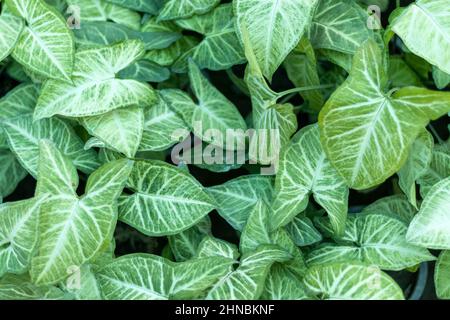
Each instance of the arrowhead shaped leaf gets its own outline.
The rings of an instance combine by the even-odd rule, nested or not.
[[[172,20],[189,17],[193,15],[200,15],[204,14],[208,12],[216,6],[221,0],[167,0],[164,5],[158,16],[159,20]]]
[[[208,214],[214,207],[213,199],[204,191],[202,186],[189,173],[163,162],[153,160],[151,161],[136,161],[126,187],[134,193],[121,197],[119,210],[120,214],[120,220],[134,227],[146,235],[159,236],[175,234],[187,229],[195,224]]]
[[[74,55],[75,51],[73,37],[62,16],[53,8],[41,0],[7,0],[6,3],[10,10],[24,19],[26,23],[12,54],[13,58],[26,67],[42,76],[65,81],[70,81],[74,64]]]
[[[275,189],[274,200],[272,206],[273,210],[271,222],[273,228],[285,225],[292,221],[294,217],[305,209],[308,203],[310,193],[314,194],[314,199],[327,211],[334,230],[338,235],[343,232],[347,213],[348,189],[343,180],[331,165],[321,147],[319,136],[319,129],[317,125],[311,125],[298,132],[282,153],[275,184]]]
[[[246,30],[249,35],[249,39],[259,65],[265,77],[271,79],[273,74],[293,48],[297,45],[311,21],[313,13],[318,1],[314,0],[234,0],[234,11],[237,18],[237,27],[240,38],[243,38],[242,33]]]
[[[392,22],[392,29],[403,41],[408,48],[415,54],[423,58],[446,73],[450,73],[450,29],[448,8],[449,4],[448,0],[419,0],[412,4],[399,16]]]
[[[122,7],[129,8],[136,11],[145,12],[153,15],[157,15],[162,5],[162,0],[105,0],[108,2],[115,4]]]
[[[50,117],[56,114],[65,116],[76,117],[90,116],[102,114],[118,108],[127,107],[136,105],[141,107],[150,106],[156,99],[155,94],[149,85],[132,80],[117,79],[116,74],[143,55],[144,51],[142,42],[135,40],[130,40],[113,45],[94,49],[78,51],[75,57],[75,66],[72,84],[63,83],[59,81],[49,80],[44,83],[34,114],[35,119],[40,119]]]
[[[51,197],[43,204],[40,225],[40,243],[37,255],[32,259],[31,276],[34,282],[40,284],[50,284],[63,280],[68,274],[69,269],[74,266],[79,267],[93,258],[111,237],[117,221],[117,199],[124,186],[130,171],[132,162],[125,159],[108,163],[101,167],[90,176],[87,182],[85,195],[81,198],[77,196],[76,191],[78,180],[76,169],[69,160],[48,141],[43,140],[40,144],[40,159],[38,181],[36,195],[42,195],[47,194]]]
[[[400,169],[407,157],[412,144],[417,136],[430,121],[438,118],[450,110],[450,94],[446,92],[439,92],[417,87],[406,87],[394,92],[386,93],[388,80],[382,57],[382,53],[375,41],[369,40],[354,55],[352,70],[348,79],[335,91],[322,110],[319,116],[322,143],[329,159],[338,172],[343,176],[350,187],[360,190],[365,189],[378,185]]]
[[[19,18],[12,15],[3,13],[0,17],[0,62],[8,56],[13,50],[17,42],[22,31],[24,26],[23,21]]]
[[[346,264],[330,264],[322,266],[313,267],[309,269],[304,279],[304,283],[308,291],[320,298],[333,300],[337,299],[341,300],[404,300],[403,293],[401,289],[392,278],[375,267],[370,267],[362,265],[344,263]]]

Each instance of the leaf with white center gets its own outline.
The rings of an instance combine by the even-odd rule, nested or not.
[[[439,299],[450,299],[450,251],[443,251],[440,255],[435,267],[434,282],[436,289],[436,293]]]
[[[281,155],[280,162],[275,184],[275,190],[271,223],[273,228],[285,225],[292,221],[294,217],[305,209],[308,203],[310,194],[312,193],[316,202],[320,204],[327,212],[331,221],[335,234],[340,234],[344,231],[345,220],[347,215],[348,199],[348,189],[344,181],[339,175],[328,160],[320,144],[319,129],[317,125],[310,125],[297,133]]]
[[[391,29],[401,38],[410,51],[426,60],[446,73],[450,73],[450,21],[449,0],[418,0],[404,10],[400,16],[396,17],[392,23]]]
[[[12,53],[13,58],[21,64],[26,67],[42,76],[46,77],[70,82],[74,63],[74,56],[75,50],[73,36],[64,19],[54,8],[48,5],[43,0],[6,0],[7,7],[15,14],[23,18],[27,22]]]
[[[269,208],[267,204],[263,201],[259,200],[255,205],[253,209],[248,218],[247,222],[242,231],[240,239],[240,252],[244,255],[248,253],[253,252],[261,245],[267,244],[271,244],[272,242],[269,232],[270,229],[269,224],[270,223],[269,218]]]
[[[284,62],[284,66],[287,72],[288,77],[296,87],[303,87],[316,86],[320,85],[320,81],[317,68],[317,62],[314,50],[311,44],[307,38],[304,36],[298,45],[288,56]],[[308,109],[316,111],[320,110],[324,103],[324,98],[322,92],[318,90],[309,91],[300,93],[304,100],[308,102]]]
[[[55,286],[39,286],[32,283],[27,276],[19,276],[10,274],[2,278],[0,282],[0,300],[60,300],[66,298],[66,294],[60,289]]]
[[[66,0],[68,5],[78,6],[80,9],[80,21],[81,29],[84,21],[112,21],[136,30],[140,29],[140,21],[141,19],[140,14],[134,11],[115,4],[109,3],[103,0]]]
[[[313,267],[309,269],[303,281],[306,288],[310,293],[322,299],[337,300],[403,300],[404,296],[402,290],[393,279],[376,267],[371,267],[358,264],[346,264],[332,264]]]
[[[151,160],[147,161],[136,161],[127,183],[127,188],[131,190],[132,194],[122,196],[119,205],[120,220],[132,226],[147,235],[154,236],[173,235],[185,230],[194,225],[215,208],[213,199],[205,192],[201,184],[187,172],[174,166],[165,163],[161,161]]]
[[[258,200],[262,200],[268,202],[272,199],[273,180],[270,176],[251,175],[247,175],[229,181],[221,185],[214,186],[207,189],[208,193],[213,196],[218,207],[219,214],[235,229],[241,231],[246,223],[249,216]]]
[[[43,199],[37,198],[32,199],[6,203],[0,205],[0,278],[6,273],[20,274],[27,271],[38,242],[38,233],[40,206]]]
[[[352,54],[371,36],[371,32],[367,26],[368,16],[361,7],[352,0],[342,0],[338,1],[330,0],[321,0],[315,12],[309,32],[309,38],[312,44],[315,49],[323,49],[334,50],[339,52]]]
[[[450,154],[441,150],[439,150],[438,145],[434,148],[430,165],[428,169],[418,180],[420,187],[420,193],[423,199],[425,198],[431,188],[436,184],[450,175]]]
[[[170,77],[170,70],[155,63],[150,61],[144,60],[140,60],[119,72],[118,76],[123,79],[130,79],[139,81],[144,82],[162,82],[168,80]]]
[[[208,293],[206,299],[211,300],[255,300],[259,298],[262,293],[267,275],[273,263],[278,262],[284,262],[292,258],[290,254],[276,246],[270,245],[261,245],[257,250],[242,257],[239,266],[236,270],[230,272],[216,283]]]
[[[438,89],[445,89],[450,83],[450,74],[442,71],[438,68],[434,66],[433,65],[433,70],[432,72],[434,81]]]
[[[105,0],[110,3],[116,4],[119,6],[131,9],[137,11],[148,13],[153,15],[157,15],[162,6],[162,4],[163,0]]]
[[[3,122],[4,131],[7,137],[9,146],[25,169],[33,176],[37,177],[39,154],[39,143],[41,139],[47,139],[52,141],[65,155],[71,159],[77,168],[86,173],[90,173],[98,167],[97,155],[93,150],[85,151],[83,142],[69,125],[62,120],[55,118],[33,121],[33,116],[30,114],[24,116],[12,118]]]
[[[197,298],[200,296],[221,277],[225,275],[228,270],[229,266],[233,264],[233,260],[219,256],[214,257],[195,259],[180,263],[175,263],[158,256],[146,254],[134,254],[124,256],[115,260],[110,264],[98,271],[97,276],[104,297],[108,300],[156,300],[179,299]]]
[[[220,239],[217,239],[211,236],[205,236],[201,242],[198,247],[197,257],[201,258],[202,257],[221,256],[236,260],[239,258],[240,254],[236,245],[232,244]]]
[[[409,224],[417,212],[417,210],[408,200],[406,196],[402,195],[394,195],[392,196],[384,197],[372,203],[364,208],[362,212],[364,214],[376,213],[389,214],[393,214],[398,218]]]
[[[128,108],[120,108],[101,115],[90,117],[85,117],[80,120],[81,123],[90,134],[104,142],[107,146],[116,151],[123,153],[129,158],[134,157],[140,144],[142,136],[144,124],[144,112],[143,108],[137,107],[132,107]]]
[[[278,264],[272,266],[270,271],[265,282],[264,290],[261,296],[261,300],[303,300],[309,298],[299,277],[286,270],[283,266]]]
[[[69,84],[53,80],[49,80],[44,83],[34,114],[35,119],[47,118],[57,114],[72,117],[80,117],[98,115],[120,108],[134,106],[144,107],[151,106],[156,99],[156,95],[149,85],[133,80],[116,79],[116,74],[141,57],[144,53],[144,48],[142,42],[135,40],[129,40],[114,45],[93,49],[83,50],[76,53],[75,58],[75,67],[72,80],[74,84]]]
[[[198,223],[190,228],[186,230],[176,234],[168,237],[169,244],[172,252],[177,262],[186,261],[196,256],[199,246],[203,239],[211,234],[211,219],[207,216]]]
[[[397,271],[414,266],[422,262],[435,260],[435,257],[425,249],[407,242],[406,240],[407,224],[402,221],[388,215],[372,213],[373,214],[364,215],[357,217],[355,221],[356,231],[356,239],[355,243],[341,246],[326,244],[311,252],[307,261],[308,265],[326,264],[332,262],[338,262],[359,261],[369,265],[373,265],[385,270],[392,270]]]
[[[186,18],[195,15],[201,15],[207,13],[220,3],[220,0],[169,0],[165,2],[164,6],[160,12],[159,11],[158,19],[163,20],[173,20],[177,19]]]
[[[82,28],[74,30],[77,44],[84,46],[109,45],[119,42],[132,39],[141,40],[144,44],[145,50],[162,49],[168,47],[181,37],[180,33],[172,32],[151,32],[139,31],[131,29],[119,24],[111,22],[95,21],[97,22],[85,22],[82,24]]]
[[[40,242],[37,254],[32,260],[31,271],[30,273],[34,283],[43,284],[50,284],[59,282],[68,276],[68,268],[78,267],[94,258],[112,236],[117,220],[117,199],[124,186],[132,166],[132,162],[126,159],[119,160],[105,164],[93,173],[87,181],[85,194],[82,198],[77,197],[78,176],[75,168],[70,161],[48,141],[43,140],[40,144],[40,158],[38,180],[36,195],[42,195],[47,194],[51,197],[43,204],[40,219]]]
[[[227,142],[230,140],[235,141],[238,149],[242,149],[245,144],[245,138],[244,134],[247,127],[243,118],[234,104],[230,101],[206,79],[197,65],[191,59],[189,62],[189,74],[192,90],[197,98],[198,102],[193,111],[190,124],[194,130],[194,134],[199,137],[204,141],[218,146],[224,149],[230,149],[225,144],[224,138],[226,137]],[[216,141],[215,134],[208,136],[208,129],[219,130],[223,141]],[[230,145],[232,149],[237,148],[233,145]],[[200,123],[202,128],[198,128]]]
[[[175,63],[172,69],[176,72],[183,73],[187,71],[187,62],[189,58],[193,59],[200,67],[212,70],[225,70],[237,64],[241,64],[245,62],[245,56],[235,30],[235,21],[231,4],[225,4],[216,8],[212,11],[206,14],[186,19],[177,20],[176,23],[182,28],[202,34],[204,37],[198,45],[187,51],[183,52],[183,54]]]
[[[26,170],[23,168],[17,160],[14,154],[8,150],[0,149],[0,199],[9,195],[15,190],[19,182],[23,180],[27,174]]]
[[[286,226],[286,230],[290,235],[297,246],[306,246],[322,241],[322,236],[317,230],[310,219],[304,215],[297,215],[293,220],[293,221]]]
[[[406,160],[412,144],[418,135],[430,121],[436,119],[450,111],[450,93],[446,92],[432,91],[424,88],[412,87],[406,87],[393,92],[385,92],[388,88],[388,80],[381,50],[376,42],[369,40],[358,50],[354,57],[352,69],[348,78],[332,95],[321,111],[319,117],[322,144],[330,162],[345,179],[348,185],[354,189],[361,190],[376,186],[384,181],[400,169]]]
[[[273,74],[281,64],[289,53],[298,43],[305,32],[312,19],[313,13],[318,3],[318,0],[234,0],[234,11],[237,18],[237,27],[239,35],[242,40],[244,29],[249,33],[249,39],[257,60],[265,77],[271,79]]]
[[[186,133],[180,137],[180,140],[184,140],[190,132],[189,128],[181,117],[169,107],[168,103],[160,96],[156,105],[150,108],[144,108],[144,121],[142,138],[139,148],[140,151],[164,151],[180,141],[174,139],[173,134],[185,130]]]
[[[19,18],[12,15],[3,13],[0,17],[0,62],[8,56],[13,50],[17,42],[22,31],[24,26],[23,21]]]
[[[417,245],[432,249],[450,249],[450,177],[447,178],[434,185],[429,191],[422,204],[420,210],[411,223],[408,230],[407,237],[408,241]]]
[[[431,163],[434,143],[432,135],[428,131],[424,130],[419,135],[412,145],[410,153],[405,163],[398,173],[399,179],[399,186],[408,198],[410,202],[413,206],[417,207],[416,194],[416,182],[420,177],[426,173]]]

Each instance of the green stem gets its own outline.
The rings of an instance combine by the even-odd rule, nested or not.
[[[300,87],[291,89],[281,92],[277,94],[277,100],[281,98],[294,93],[298,93],[308,91],[324,89],[332,88],[336,85],[330,84],[326,85],[313,86],[305,87]]]
[[[245,95],[250,96],[250,94],[247,86],[246,85],[245,81],[236,76],[230,69],[227,69],[226,72],[228,76],[235,86],[238,87],[239,90],[245,94]]]
[[[440,144],[446,143],[445,142],[440,136],[432,124],[429,124],[428,126],[430,129],[432,133],[438,141],[439,145]]]
[[[399,8],[401,5],[401,0],[396,0],[396,8]]]
[[[283,104],[285,104],[286,103],[296,95],[298,94],[296,93],[292,93],[288,95],[287,95],[278,103]]]

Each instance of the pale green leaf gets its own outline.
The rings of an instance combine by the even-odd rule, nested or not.
[[[71,159],[77,168],[86,173],[90,173],[98,167],[97,154],[92,150],[88,151],[84,151],[84,145],[81,139],[75,133],[72,127],[62,120],[56,118],[33,121],[32,114],[5,120],[3,123],[4,130],[7,137],[9,146],[25,169],[33,176],[37,177],[39,153],[39,141],[43,139],[51,140],[64,154]]]
[[[155,236],[172,235],[187,229],[194,225],[214,209],[214,201],[204,190],[200,183],[183,170],[160,161],[151,160],[147,161],[136,161],[126,187],[131,190],[132,194],[123,196],[120,201],[119,211],[120,215],[120,220],[132,226],[147,235]]]
[[[143,108],[137,107],[132,107],[128,108],[120,108],[101,115],[90,117],[85,117],[80,120],[82,124],[90,134],[104,142],[109,147],[114,150],[122,153],[130,158],[134,157],[139,147],[143,133],[144,123],[144,112]]]
[[[235,31],[235,18],[234,18],[231,4],[225,4],[216,8],[212,11],[206,14],[186,19],[177,20],[176,23],[184,29],[190,30],[201,34],[204,36],[202,40],[198,45],[187,51],[183,52],[183,55],[177,60],[173,66],[173,71],[183,73],[187,71],[187,60],[191,58],[202,68],[213,70],[222,70],[227,69],[234,65],[245,63],[244,53]]]
[[[432,160],[433,149],[434,143],[432,135],[428,131],[424,130],[419,135],[412,145],[410,153],[405,163],[398,173],[399,179],[399,186],[408,198],[410,202],[413,206],[417,207],[416,194],[416,181],[427,172]]]
[[[426,249],[410,244],[406,240],[407,224],[402,221],[384,214],[372,213],[373,214],[364,215],[357,217],[355,221],[355,233],[356,241],[352,244],[340,246],[325,244],[310,253],[307,260],[308,265],[326,264],[327,263],[338,262],[359,261],[368,265],[373,265],[385,270],[393,270],[397,271],[414,266],[422,262],[436,260]]]
[[[239,34],[242,40],[244,29],[249,35],[249,40],[254,51],[258,63],[265,77],[271,79],[273,74],[281,64],[289,53],[297,44],[306,30],[311,21],[314,10],[317,5],[318,1],[314,0],[285,0],[281,1],[263,0],[234,0],[234,11],[237,18],[237,27]]]
[[[365,43],[354,56],[352,70],[348,79],[335,91],[322,110],[319,116],[322,144],[331,163],[344,178],[349,186],[359,190],[373,187],[381,183],[398,171],[406,160],[412,144],[420,132],[430,121],[438,118],[450,110],[450,94],[416,87],[406,87],[393,92],[386,92],[388,83],[385,66],[380,48],[374,41],[370,40]]]
[[[450,204],[450,177],[448,177],[434,185],[429,191],[421,206],[420,210],[411,223],[408,230],[407,237],[408,241],[417,245],[432,249],[450,249],[450,212],[449,208]]]
[[[115,78],[117,73],[142,56],[144,52],[143,43],[137,40],[130,40],[116,44],[96,49],[80,50],[75,56],[75,66],[73,78],[73,85],[52,80],[46,81],[42,88],[34,114],[35,119],[40,119],[50,117],[56,114],[65,116],[78,117],[98,115],[120,108],[136,105],[142,107],[149,106],[155,101],[156,97],[154,92],[149,85],[133,80],[124,80]]]
[[[217,204],[219,213],[234,229],[241,231],[246,223],[250,214],[258,200],[270,201],[272,196],[273,180],[270,176],[252,175],[247,175],[229,181],[221,185],[211,187],[206,190],[213,196]]]
[[[442,71],[438,68],[434,66],[433,65],[433,70],[432,72],[434,81],[438,89],[443,89],[447,87],[450,83],[450,74]]]
[[[65,81],[70,81],[74,64],[74,56],[75,50],[73,36],[64,19],[54,8],[48,5],[43,0],[7,0],[6,3],[9,9],[14,13],[22,17],[27,22],[12,53],[13,58],[21,64],[42,76]]]
[[[423,58],[446,73],[450,73],[450,23],[449,0],[418,0],[412,4],[405,10],[392,23],[392,29],[403,41],[408,48],[415,54]]]
[[[68,276],[69,270],[78,267],[92,259],[103,247],[106,242],[110,240],[117,221],[117,199],[124,186],[132,166],[132,162],[126,159],[116,161],[105,164],[93,173],[88,179],[84,197],[78,198],[76,191],[78,180],[76,169],[67,158],[50,143],[44,140],[40,144],[40,159],[37,190],[36,195],[48,194],[50,197],[42,206],[40,225],[40,242],[37,255],[32,259],[31,274],[33,282],[41,284],[51,284],[62,280]]]
[[[312,267],[308,272],[304,279],[304,283],[308,291],[321,299],[338,300],[404,300],[403,293],[401,289],[392,278],[377,268],[356,264],[330,264],[328,265]]]
[[[438,298],[443,299],[450,299],[450,251],[443,251],[440,255],[435,267],[434,281]]]
[[[30,265],[31,259],[35,252],[38,241],[38,233],[40,208],[43,198],[34,198],[15,202],[10,202],[0,205],[0,277],[7,273],[21,274],[27,271]]]
[[[312,125],[303,129],[298,133],[294,137],[290,143],[282,153],[276,179],[275,188],[274,201],[272,205],[273,210],[271,222],[273,228],[285,225],[292,221],[294,217],[305,209],[308,203],[311,192],[317,202],[327,211],[334,230],[337,234],[342,234],[347,214],[348,189],[344,181],[331,165],[322,149],[319,138],[319,129],[317,125]]]
[[[433,151],[432,157],[430,165],[428,169],[418,180],[420,187],[420,193],[423,198],[425,198],[431,188],[436,184],[450,175],[450,155],[442,150],[439,149],[437,145],[436,145]]]
[[[236,245],[232,244],[220,239],[215,238],[211,236],[205,236],[201,242],[198,246],[197,256],[200,258],[202,257],[221,256],[236,260],[239,258],[240,254]]]
[[[392,195],[394,196],[383,197],[367,206],[363,209],[362,213],[365,214],[376,213],[389,214],[393,214],[398,218],[409,224],[418,210],[409,202],[407,197],[403,195]]]
[[[196,38],[192,36],[187,35],[176,41],[170,46],[164,49],[154,50],[147,51],[144,57],[144,59],[154,62],[162,66],[169,66],[173,64],[182,54],[189,51],[196,46],[199,42]]]
[[[240,252],[244,255],[248,253],[254,252],[260,245],[271,244],[272,242],[269,232],[270,228],[269,213],[269,207],[263,200],[257,201],[252,210],[242,231],[240,239]]]
[[[9,275],[2,278],[0,282],[0,300],[60,300],[66,298],[66,294],[61,290],[55,286],[39,286],[32,283],[28,278],[24,276]]]
[[[261,300],[302,300],[310,298],[305,291],[303,284],[300,278],[286,270],[282,265],[277,264],[272,266],[270,271],[265,282],[264,290],[261,296]]]

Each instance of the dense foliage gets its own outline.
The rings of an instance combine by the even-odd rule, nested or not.
[[[450,239],[450,145],[447,141],[450,96],[450,0],[387,1],[378,0],[2,0],[0,20],[0,232],[0,299],[396,299],[428,297],[450,298]]]

